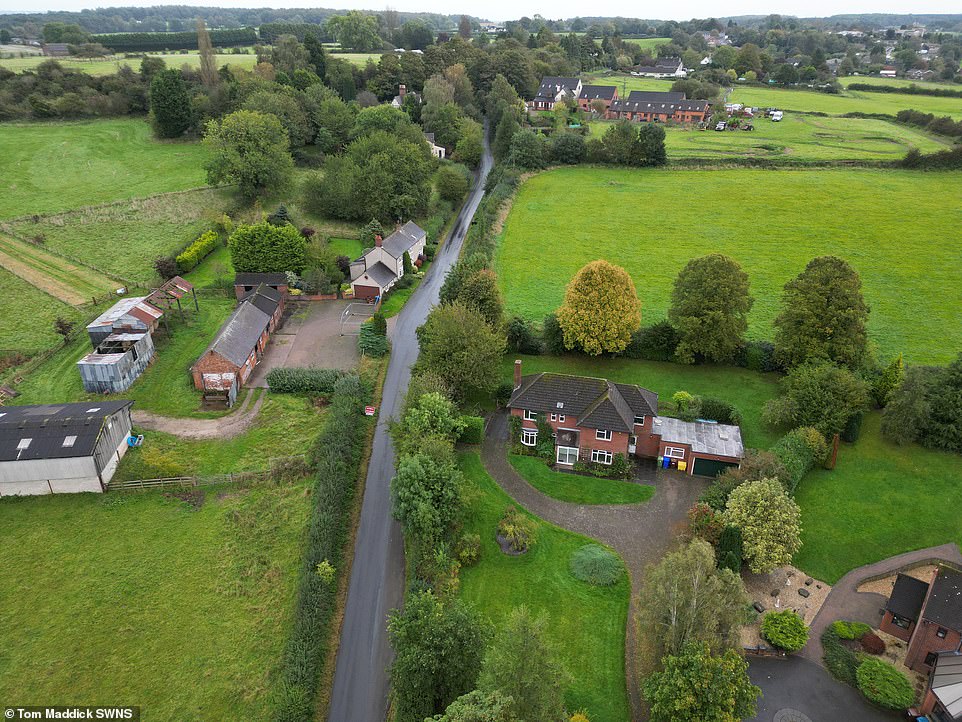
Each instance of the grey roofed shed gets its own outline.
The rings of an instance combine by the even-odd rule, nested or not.
[[[702,422],[688,422],[669,417],[656,417],[653,422],[652,433],[660,435],[664,442],[690,445],[692,452],[737,458],[743,458],[744,450],[739,426]]]
[[[931,684],[932,691],[954,720],[962,719],[962,654],[956,651],[939,653],[932,673]]]
[[[243,366],[256,346],[263,332],[267,329],[270,322],[271,316],[251,303],[243,302],[238,306],[230,317],[221,328],[214,340],[205,352],[214,352],[238,366]]]

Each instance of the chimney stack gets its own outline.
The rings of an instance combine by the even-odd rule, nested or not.
[[[378,247],[382,247],[383,241],[382,237],[380,234],[376,234],[374,239],[375,241],[375,246]]]
[[[514,388],[516,389],[520,387],[522,378],[522,360],[519,359],[515,361],[514,370]]]
[[[405,97],[406,93],[406,85],[404,84],[400,84],[399,87],[399,95],[402,99]]]

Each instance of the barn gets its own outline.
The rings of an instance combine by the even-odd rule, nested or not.
[[[92,393],[124,393],[147,367],[155,354],[151,333],[141,333],[115,333],[108,336],[97,347],[95,351],[84,356],[77,364],[85,391]]]
[[[153,333],[164,313],[149,302],[147,296],[125,298],[120,300],[90,323],[86,328],[92,345],[96,348],[112,334],[120,332],[137,333]]]
[[[132,401],[121,400],[45,405],[9,406],[0,408],[0,496],[39,495],[58,493],[103,492],[127,448],[127,439],[130,434]]]

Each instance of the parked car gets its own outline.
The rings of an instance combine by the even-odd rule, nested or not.
[[[772,115],[771,120],[774,122],[778,122],[782,120],[783,116],[783,112],[781,111],[775,111]]]
[[[725,121],[721,121],[717,123],[715,127],[715,131],[723,131],[727,128],[727,123]]]

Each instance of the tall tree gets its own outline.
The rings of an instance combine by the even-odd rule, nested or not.
[[[317,37],[315,33],[310,31],[305,34],[304,41],[304,47],[308,54],[308,63],[317,75],[321,78],[325,78],[327,67],[327,54],[321,42]]]
[[[563,332],[565,346],[570,349],[578,348],[591,355],[623,351],[630,343],[632,334],[639,328],[641,321],[641,308],[632,279],[625,270],[604,260],[598,260],[585,265],[567,286],[564,302],[557,312],[558,321]]]
[[[219,78],[213,46],[205,22],[202,18],[197,18],[196,23],[196,30],[198,38],[198,44],[200,59],[200,75],[202,84],[208,88],[214,88],[219,82]]]
[[[458,34],[465,39],[470,39],[472,36],[472,28],[470,20],[466,15],[462,15],[459,21]]]
[[[444,714],[435,716],[434,722],[518,722],[511,714],[510,707],[513,700],[499,692],[484,693],[478,689],[468,694],[460,697],[447,707]]]
[[[290,181],[293,170],[293,161],[289,151],[289,140],[280,122],[275,116],[254,111],[240,110],[224,117],[221,121],[213,120],[208,123],[203,143],[210,149],[210,156],[206,164],[208,182],[212,184],[236,184],[243,196],[250,199],[265,192],[277,192],[286,188]]]
[[[156,72],[151,82],[149,98],[152,124],[156,135],[161,138],[176,138],[182,136],[191,126],[194,120],[191,92],[180,70],[169,69]]]
[[[412,456],[401,456],[398,461],[397,472],[391,483],[393,517],[400,522],[406,535],[421,548],[429,550],[439,541],[460,513],[463,505],[461,492],[462,478],[460,471],[450,462],[442,462],[422,453]]]
[[[456,300],[461,303],[480,312],[484,319],[494,328],[498,328],[501,324],[503,313],[503,301],[497,283],[497,277],[491,269],[483,269],[472,275],[465,280],[458,293]]]
[[[521,129],[519,124],[513,114],[505,112],[501,116],[501,120],[497,125],[492,150],[494,155],[497,160],[505,160],[508,156],[510,151],[511,143],[514,137]]]
[[[782,381],[784,395],[769,401],[764,410],[765,422],[776,427],[795,428],[801,426],[811,426],[830,439],[833,434],[842,432],[852,417],[865,409],[869,399],[867,384],[848,369],[824,362],[810,362],[793,368]]]
[[[757,574],[769,572],[778,567],[791,563],[792,557],[801,547],[800,535],[801,531],[799,506],[787,494],[783,485],[777,479],[763,479],[744,483],[736,488],[729,497],[724,515],[726,523],[739,529],[742,535],[744,555],[752,572]]]
[[[854,368],[861,366],[867,354],[867,324],[869,308],[863,299],[859,274],[845,261],[835,256],[821,256],[810,261],[803,272],[786,284],[782,300],[782,310],[774,322],[776,355],[786,366],[794,366],[812,359],[823,359]]]
[[[748,326],[747,315],[754,301],[749,294],[749,279],[736,260],[722,254],[715,253],[690,260],[675,280],[668,317],[679,333],[680,341],[675,354],[683,363],[693,363],[696,353],[714,362],[730,362],[742,344]]]
[[[297,39],[294,35],[281,35],[274,43],[271,54],[271,61],[277,71],[281,71],[291,76],[298,70],[304,70],[310,68],[310,56],[307,50]]]

